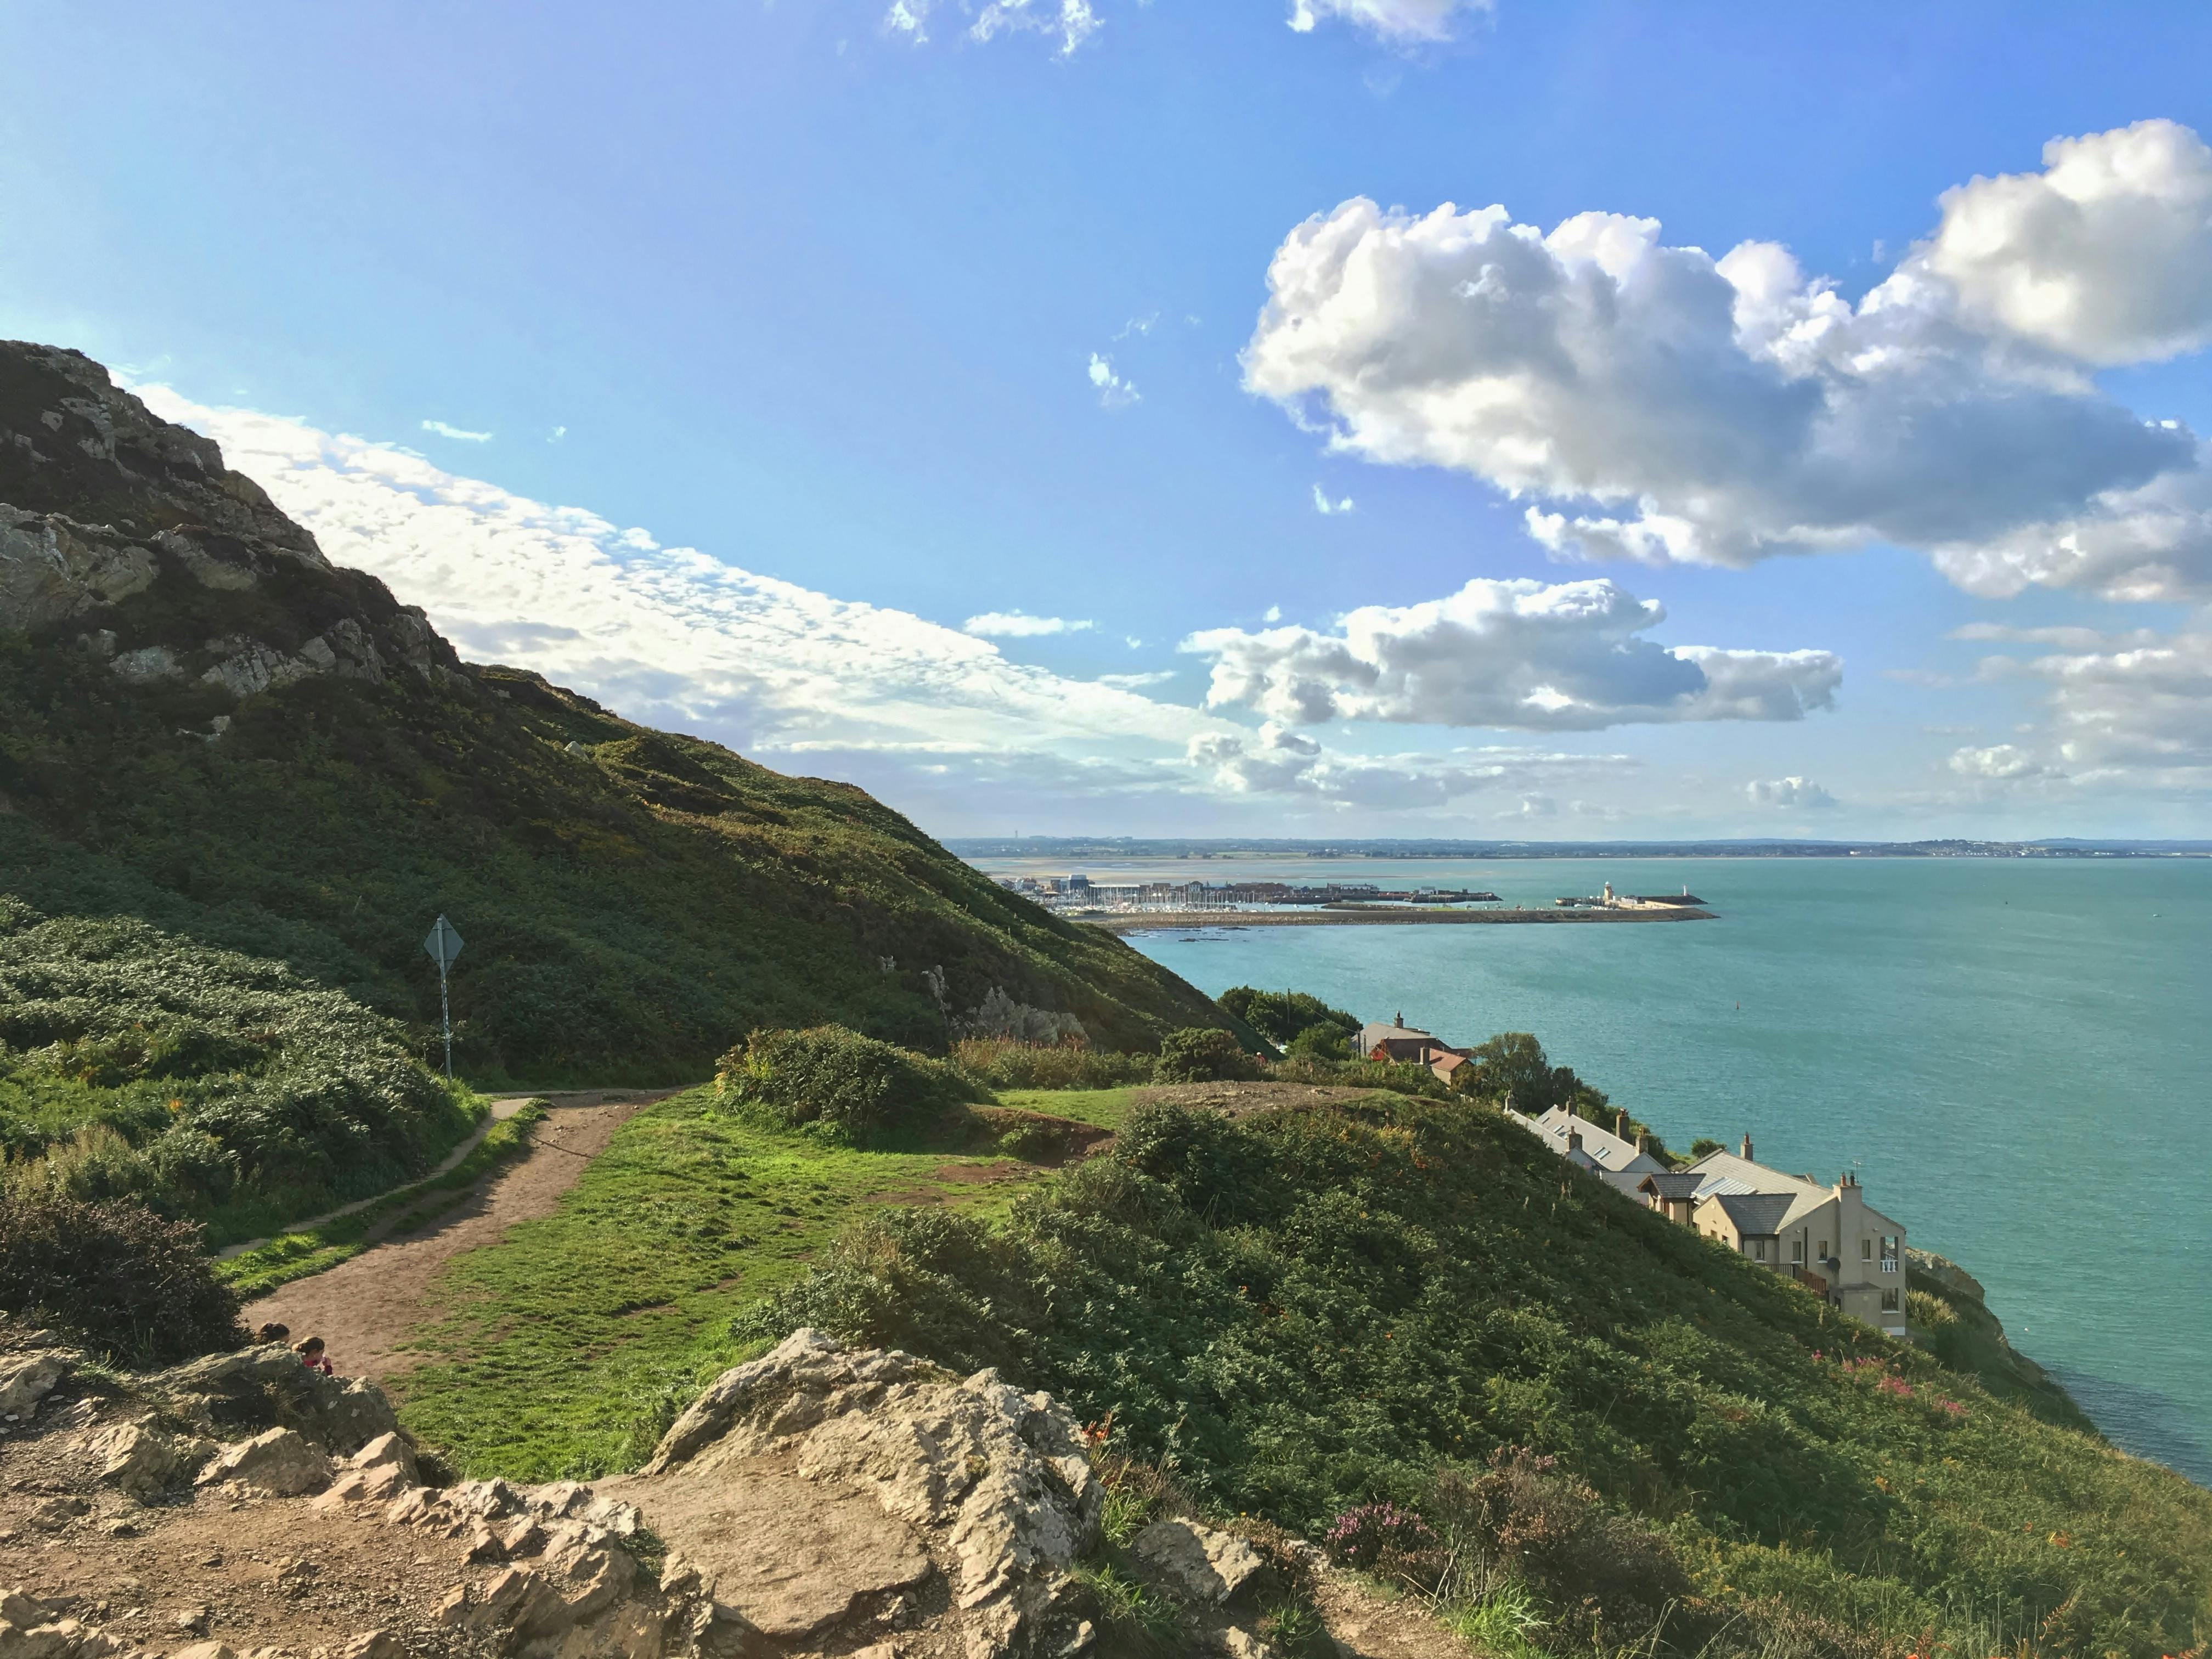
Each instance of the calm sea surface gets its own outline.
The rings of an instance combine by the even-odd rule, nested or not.
[[[1281,878],[1478,886],[1532,908],[1611,882],[1624,892],[1693,891],[1721,915],[1717,921],[1582,927],[1283,927],[1131,935],[1131,943],[1211,994],[1238,983],[1304,989],[1371,1019],[1395,1013],[1453,1042],[1522,1029],[1682,1149],[1697,1135],[1753,1136],[1759,1161],[1832,1181],[1844,1167],[1859,1171],[1870,1203],[1907,1226],[1911,1243],[1955,1259],[1980,1279],[2014,1344],[2053,1370],[2116,1443],[2212,1486],[2212,860],[1269,860],[1086,863],[1091,878]],[[977,860],[995,873],[1065,873],[1024,860]]]

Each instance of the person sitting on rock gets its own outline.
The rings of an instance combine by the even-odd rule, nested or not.
[[[300,1354],[307,1369],[327,1376],[333,1375],[333,1369],[326,1352],[325,1340],[319,1337],[310,1337],[297,1346],[295,1352]]]

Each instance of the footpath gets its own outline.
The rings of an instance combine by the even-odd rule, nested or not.
[[[591,1091],[516,1097],[494,1103],[492,1121],[514,1115],[530,1098],[547,1101],[550,1115],[534,1130],[527,1153],[490,1174],[476,1192],[422,1230],[386,1239],[327,1272],[296,1280],[246,1306],[247,1325],[272,1322],[289,1326],[294,1341],[320,1334],[328,1342],[334,1363],[347,1375],[383,1382],[416,1363],[406,1340],[430,1313],[429,1288],[441,1270],[455,1256],[495,1243],[517,1223],[550,1213],[623,1122],[645,1106],[679,1091]],[[476,1144],[473,1139],[441,1167],[451,1168]]]

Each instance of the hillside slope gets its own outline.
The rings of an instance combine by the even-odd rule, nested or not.
[[[365,574],[337,568],[204,438],[158,420],[77,353],[0,343],[0,886],[48,915],[131,915],[196,940],[271,957],[427,1030],[437,1010],[436,975],[417,945],[434,915],[447,913],[469,943],[453,985],[460,1064],[483,1076],[695,1077],[748,1029],[830,1020],[928,1048],[994,988],[1028,1006],[1074,1015],[1099,1045],[1148,1048],[1168,1029],[1225,1020],[1198,992],[1124,945],[1004,892],[857,787],[779,775],[712,744],[642,728],[527,672],[464,664],[423,617]]]
[[[1638,1206],[1559,1159],[1488,1106],[1380,1097],[1239,1116],[1151,1106],[1125,1123],[1113,1149],[1016,1206],[1000,1228],[937,1208],[878,1212],[801,1279],[738,1321],[733,1336],[769,1342],[805,1324],[922,1353],[958,1373],[994,1365],[1016,1386],[1047,1389],[1221,1512],[1256,1514],[1430,1585],[1485,1630],[1502,1617],[1541,1651],[1863,1658],[1942,1651],[2028,1659],[2152,1658],[2199,1650],[2212,1632],[2212,1492],[1994,1395],[1926,1354],[1838,1314],[1804,1289]]]

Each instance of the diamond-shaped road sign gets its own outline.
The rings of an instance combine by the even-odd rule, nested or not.
[[[423,942],[423,948],[443,972],[450,967],[463,949],[463,940],[458,932],[444,915],[441,914]]]

